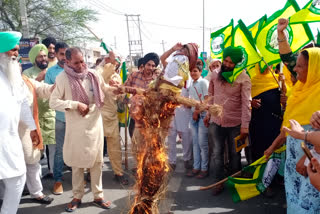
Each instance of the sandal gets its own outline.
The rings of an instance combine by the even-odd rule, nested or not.
[[[79,208],[81,204],[81,200],[79,199],[73,198],[71,202],[67,204],[67,208],[66,206],[65,211],[69,212],[73,212],[78,208]]]
[[[200,170],[193,169],[187,173],[186,176],[189,177],[193,177],[197,175],[198,173],[199,175]]]
[[[202,179],[208,176],[208,171],[200,171],[200,172],[196,177],[196,178],[201,179]]]
[[[114,177],[116,181],[117,181],[122,185],[128,185],[129,183],[128,179],[125,178],[124,175],[116,175],[115,173],[115,177]]]
[[[102,198],[98,199],[95,199],[93,202],[94,204],[104,209],[110,209],[111,207],[111,203],[110,201],[106,201]]]

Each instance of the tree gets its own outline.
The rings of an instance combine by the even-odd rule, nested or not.
[[[71,43],[76,40],[85,38],[88,33],[84,26],[91,21],[95,21],[97,20],[96,16],[97,12],[93,10],[85,8],[79,8],[79,5],[76,5],[77,1],[73,0],[26,0],[27,16],[29,25],[30,37],[39,37],[44,38],[48,36],[52,36],[59,40],[65,41]],[[8,30],[21,31],[22,30],[22,26],[18,0],[0,0],[0,30],[3,31]]]

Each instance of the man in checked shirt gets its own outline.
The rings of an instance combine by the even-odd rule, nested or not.
[[[142,62],[143,66],[142,65],[142,70],[140,70],[131,74],[128,78],[124,84],[126,86],[137,88],[147,89],[150,82],[156,79],[157,75],[154,71],[157,66],[159,65],[159,60],[160,62],[159,56],[155,53],[148,53],[142,58]],[[137,129],[139,125],[135,123],[135,127],[133,133],[132,140],[131,138],[132,144],[132,153],[135,160],[136,160],[136,155],[138,151],[139,146],[143,140],[143,138],[138,129]],[[135,172],[137,168],[135,168],[131,171]],[[131,119],[130,123],[134,122],[132,118]]]

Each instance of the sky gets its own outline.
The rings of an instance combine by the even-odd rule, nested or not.
[[[88,25],[94,33],[103,39],[106,44],[110,46],[124,57],[129,54],[128,35],[126,18],[125,14],[132,15],[139,15],[142,41],[143,47],[143,54],[150,52],[155,52],[161,55],[164,51],[169,49],[178,42],[184,43],[193,42],[198,43],[200,51],[210,52],[210,34],[218,29],[227,25],[233,17],[235,25],[240,18],[248,26],[266,14],[268,17],[285,6],[286,0],[192,0],[163,0],[159,1],[151,0],[81,0],[81,5],[98,11],[98,21]],[[138,28],[137,29],[138,21],[129,21],[131,39],[139,39]],[[315,35],[318,26],[320,30],[320,22],[309,24]],[[301,9],[309,0],[296,0]],[[204,18],[204,47],[203,44],[203,16]],[[100,44],[92,43],[88,46],[95,46]],[[203,1],[204,3],[204,14],[203,11]]]

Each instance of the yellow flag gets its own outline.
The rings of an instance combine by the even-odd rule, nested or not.
[[[210,44],[211,50],[211,56],[213,59],[217,58],[221,59],[223,54],[223,49],[231,45],[231,37],[233,29],[233,18],[230,23],[225,27],[220,29],[219,30],[212,33],[211,34]]]
[[[266,62],[270,65],[279,63],[280,60],[277,37],[277,26],[279,18],[288,18],[300,10],[298,5],[295,0],[288,0],[284,8],[274,13],[272,16],[268,18],[266,23],[262,29],[257,33],[256,40],[256,45],[262,56]],[[293,52],[297,52],[299,50],[308,43],[313,40],[313,36],[311,30],[307,24],[296,24],[292,25],[289,25],[285,31],[288,41]],[[268,67],[264,63],[260,62],[261,72],[262,72]]]
[[[255,39],[257,34],[260,29],[262,29],[262,28],[265,23],[267,19],[267,16],[265,15],[258,20],[252,24],[248,26],[248,30],[251,32],[253,39]]]
[[[310,0],[304,7],[304,8],[296,13],[290,17],[289,22],[290,20],[290,24],[302,23],[315,22],[319,22],[320,20],[320,0]]]

